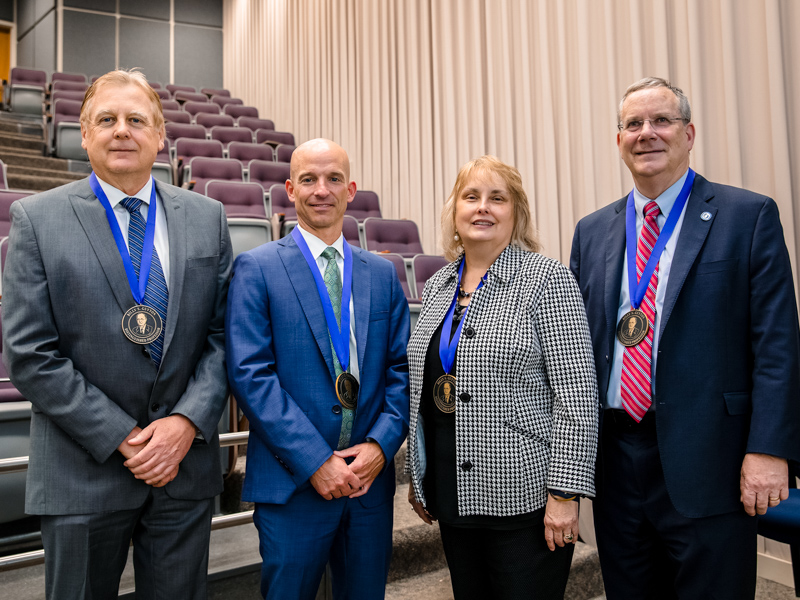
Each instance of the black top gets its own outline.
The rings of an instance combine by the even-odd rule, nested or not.
[[[428,512],[441,522],[451,526],[480,527],[495,529],[515,529],[529,526],[542,521],[545,508],[529,513],[504,517],[481,515],[458,516],[457,487],[456,438],[456,412],[445,413],[438,409],[433,399],[433,388],[437,379],[445,374],[439,355],[439,347],[442,331],[443,322],[431,338],[426,354],[420,410],[424,420],[425,445],[427,458],[427,468],[423,483]],[[454,314],[451,339],[456,330],[459,320]],[[456,354],[451,373],[455,375],[458,356]]]

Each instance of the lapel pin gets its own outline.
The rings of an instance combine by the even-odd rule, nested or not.
[[[703,212],[700,216],[701,220],[705,221],[709,221],[710,220],[712,216],[711,213],[706,211],[707,212]]]

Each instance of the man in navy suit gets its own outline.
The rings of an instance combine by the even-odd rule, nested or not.
[[[262,595],[269,599],[313,599],[327,561],[332,567],[334,596],[338,599],[383,598],[391,551],[395,479],[393,458],[408,432],[409,397],[406,346],[409,335],[409,309],[392,262],[346,244],[342,235],[343,215],[357,188],[349,179],[349,160],[345,151],[332,141],[317,139],[299,146],[291,157],[291,179],[286,182],[287,195],[297,208],[298,226],[291,235],[240,255],[235,262],[226,320],[229,381],[251,425],[243,499],[256,503],[254,520],[259,532],[262,559]]]
[[[634,177],[635,188],[630,195],[582,219],[575,230],[570,266],[582,289],[591,331],[603,409],[594,506],[595,529],[608,599],[699,598],[754,598],[756,574],[756,517],[788,497],[787,459],[800,459],[799,360],[797,308],[790,264],[775,201],[750,191],[709,182],[688,167],[695,136],[688,100],[682,91],[660,78],[646,78],[629,87],[620,104],[617,142],[622,158]]]

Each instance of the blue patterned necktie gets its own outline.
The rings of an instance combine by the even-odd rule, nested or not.
[[[154,246],[151,262],[151,267],[144,298],[142,303],[154,309],[162,319],[162,329],[158,338],[149,345],[151,358],[157,367],[160,366],[162,356],[168,304],[168,291],[165,278],[159,257]],[[129,211],[130,215],[128,234],[128,246],[131,260],[138,280],[145,236],[146,222],[140,211],[142,202],[139,198],[127,197],[120,202],[124,208]]]
[[[337,249],[328,246],[320,255],[328,261],[324,273],[323,277],[332,305],[338,326],[341,327],[342,282],[339,269],[336,263]],[[353,411],[342,406],[342,423],[338,446],[339,450],[349,447],[352,431],[354,416]],[[331,340],[331,346],[336,376],[338,377],[343,371]]]

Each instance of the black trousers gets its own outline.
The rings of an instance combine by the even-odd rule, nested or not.
[[[544,525],[541,523],[519,529],[505,530],[457,527],[440,524],[440,530],[445,553],[450,572],[455,600],[532,600],[563,600],[574,549],[574,544],[568,544],[551,552],[547,547],[544,536]]]
[[[753,600],[755,593],[757,547],[756,543],[757,519],[742,511],[709,517],[692,519],[679,514],[670,500],[664,479],[653,414],[648,415],[640,425],[632,426],[607,413],[604,418],[601,446],[603,455],[602,487],[593,503],[596,537],[606,593],[608,600],[701,600]]]

